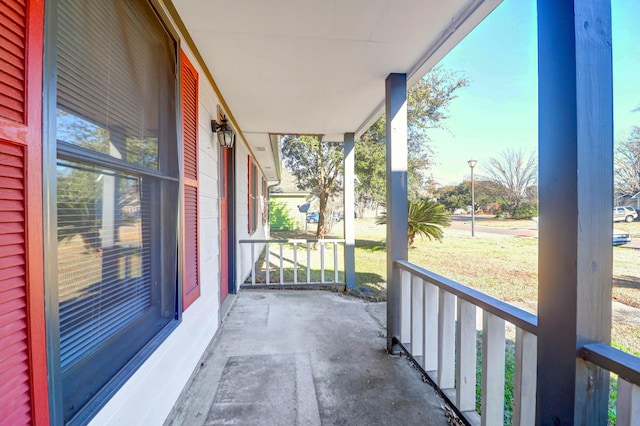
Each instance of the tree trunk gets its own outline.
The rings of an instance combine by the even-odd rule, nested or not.
[[[324,194],[320,194],[319,201],[319,214],[317,227],[316,234],[316,239],[320,239],[324,237],[327,233],[326,218],[326,213],[328,202],[328,195]]]

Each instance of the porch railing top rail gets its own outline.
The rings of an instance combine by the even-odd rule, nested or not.
[[[486,311],[499,317],[530,333],[536,335],[538,322],[537,316],[505,302],[490,296],[426,269],[406,261],[395,261],[395,263],[400,269],[405,270],[418,277],[445,290],[446,291],[481,308]]]
[[[241,239],[237,242],[244,244],[250,243],[255,244],[277,244],[281,243],[285,244],[288,243],[314,243],[318,242],[331,243],[343,243],[346,241],[343,239],[318,239],[312,238],[314,239]]]
[[[617,375],[630,383],[640,386],[640,358],[624,352],[609,345],[604,343],[594,343],[585,345],[580,349],[580,356],[584,359]]]

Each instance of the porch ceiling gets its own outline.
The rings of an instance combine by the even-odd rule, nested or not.
[[[501,0],[250,0],[239,1],[218,0],[173,0],[173,4],[211,73],[227,104],[234,122],[258,158],[269,180],[278,180],[269,134],[322,134],[326,140],[341,141],[345,132],[362,133],[381,114],[384,103],[384,79],[391,73],[407,73],[410,85],[432,67],[485,17]]]

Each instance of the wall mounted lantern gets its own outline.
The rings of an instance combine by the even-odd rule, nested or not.
[[[219,121],[213,120],[211,121],[212,131],[216,133],[218,141],[221,147],[226,148],[232,148],[234,144],[235,140],[235,134],[232,129],[228,123],[226,116],[222,115]]]

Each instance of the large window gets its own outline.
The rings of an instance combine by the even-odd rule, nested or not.
[[[74,419],[83,422],[105,398],[101,393],[107,384],[126,374],[123,369],[168,325],[177,318],[177,216],[179,184],[177,159],[175,89],[175,43],[166,32],[149,4],[143,0],[60,0],[58,4],[57,51],[57,212],[58,258],[57,294],[59,307],[60,353],[59,376],[61,383],[64,422]]]

